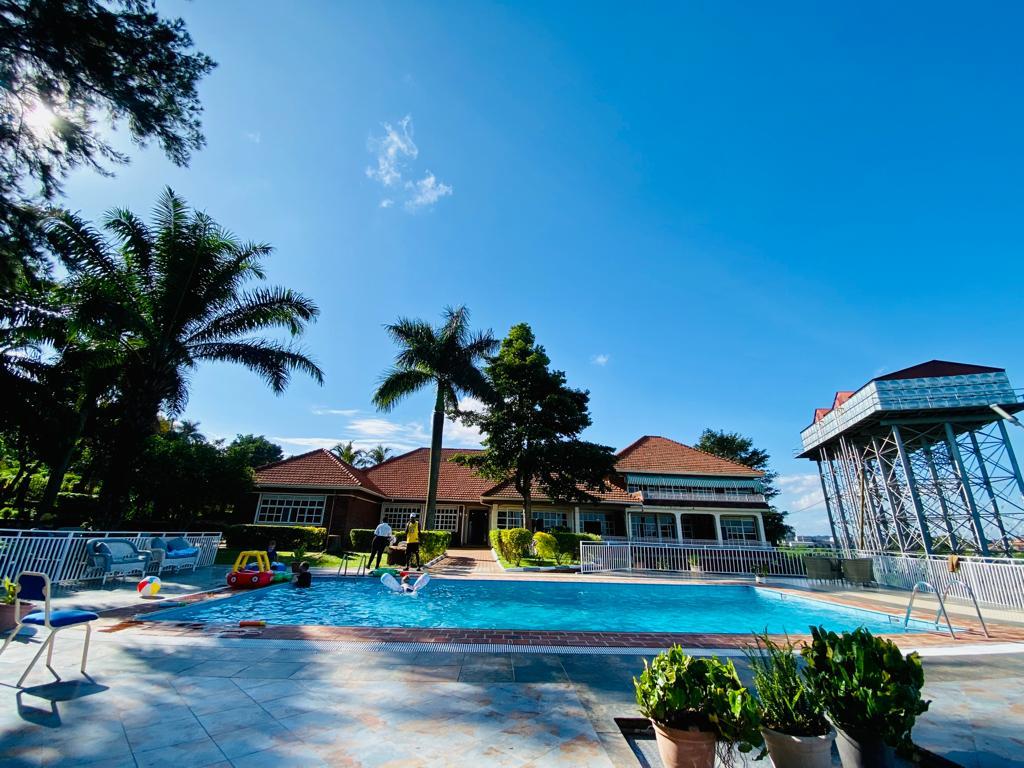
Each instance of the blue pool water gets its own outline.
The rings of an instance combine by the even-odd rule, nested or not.
[[[432,580],[423,592],[413,597],[389,592],[375,578],[320,578],[306,591],[285,584],[165,611],[146,617],[161,620],[235,624],[242,619],[261,619],[270,624],[399,627],[515,629],[639,632],[683,632],[746,634],[767,630],[772,633],[805,633],[812,624],[839,631],[864,626],[875,632],[898,632],[902,626],[884,614],[837,606],[820,600],[793,597],[773,590],[739,585],[691,585],[517,581]],[[911,621],[911,630],[925,630],[931,625]]]

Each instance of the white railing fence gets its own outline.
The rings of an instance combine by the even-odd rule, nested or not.
[[[730,574],[752,574],[761,570],[772,576],[805,576],[804,557],[808,554],[787,548],[763,547],[759,548],[705,545],[701,546],[644,542],[617,541],[613,542],[580,542],[581,573],[594,573],[608,571],[653,571]],[[918,581],[927,581],[940,591],[949,586],[949,595],[966,600],[971,599],[963,584],[969,585],[979,604],[1024,611],[1024,559],[961,557],[957,574],[950,573],[947,558],[942,556],[919,556],[893,553],[861,551],[856,556],[873,558],[874,579],[880,585],[910,591]]]
[[[100,577],[99,572],[88,567],[86,557],[86,544],[88,540],[98,538],[116,538],[129,540],[140,550],[148,550],[153,536],[169,538],[182,536],[200,549],[198,567],[213,565],[221,539],[221,532],[154,531],[150,532],[128,531],[57,531],[0,529],[0,578],[12,578],[23,569],[46,573],[54,583]]]

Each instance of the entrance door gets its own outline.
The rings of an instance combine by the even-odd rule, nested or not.
[[[485,545],[487,542],[487,536],[489,524],[489,515],[487,510],[481,509],[469,510],[469,521],[467,541],[466,543],[472,545]]]

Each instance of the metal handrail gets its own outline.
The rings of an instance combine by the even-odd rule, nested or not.
[[[940,606],[943,606],[943,599],[948,595],[949,589],[953,586],[959,586],[965,589],[970,597],[983,630],[987,639],[991,637],[981,613],[980,608],[973,591],[969,584],[955,577],[951,577],[944,587],[940,599]],[[936,614],[936,626],[938,623],[938,611]]]
[[[904,629],[908,628],[909,622],[914,601],[918,593],[922,589],[928,589],[934,591],[939,603],[939,611],[936,613],[935,624],[937,630],[940,623],[938,621],[940,614],[945,618],[948,630],[952,638],[957,639],[945,608],[943,597],[934,587],[930,582],[924,581],[918,581],[914,586],[905,614],[904,625]]]

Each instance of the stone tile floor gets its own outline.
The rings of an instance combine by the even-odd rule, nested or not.
[[[22,636],[0,660],[0,765],[13,767],[54,765],[161,766],[395,766],[636,766],[636,761],[614,723],[614,717],[635,716],[631,679],[642,667],[642,658],[634,655],[521,654],[409,652],[404,655],[365,650],[321,651],[281,642],[148,637],[133,633],[95,634],[87,680],[77,673],[81,633],[71,629],[59,636],[54,663],[63,680],[57,683],[40,661],[21,692],[12,687],[40,639]],[[914,732],[918,743],[965,766],[1024,766],[1024,743],[1018,730],[1024,719],[1024,656],[1020,655],[926,657],[927,695],[935,701]]]

